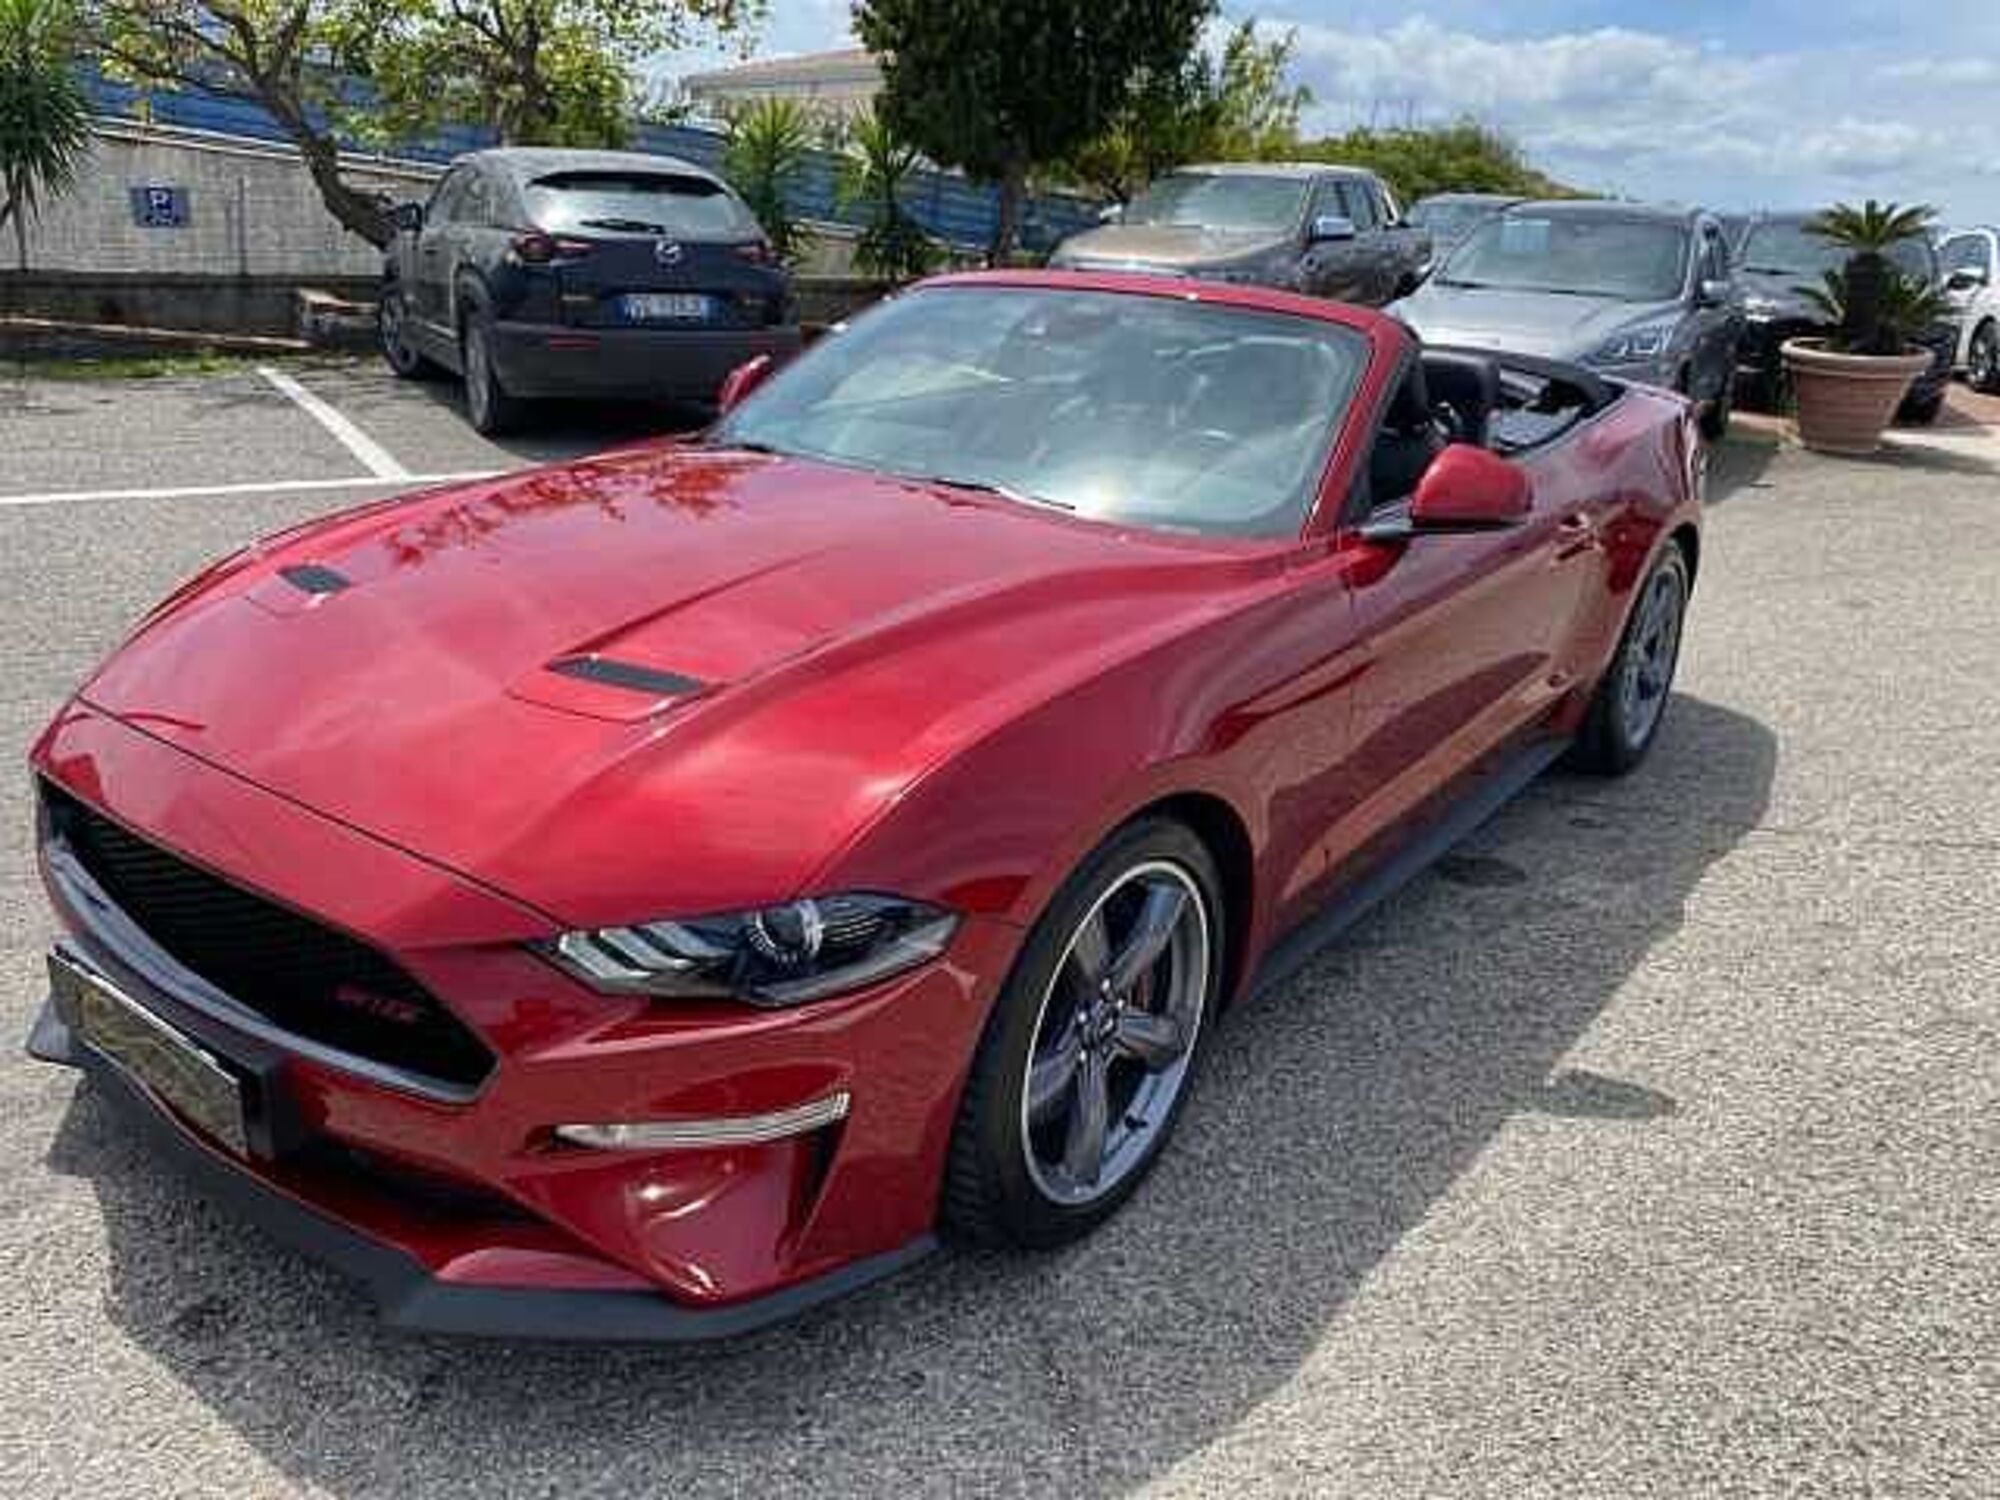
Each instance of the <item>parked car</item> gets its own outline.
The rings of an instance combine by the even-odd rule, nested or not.
[[[1939,247],[1945,291],[1957,314],[1955,365],[1964,370],[1975,390],[2000,395],[2000,230],[1983,227],[1952,232]]]
[[[439,367],[464,376],[471,423],[482,432],[500,432],[520,420],[525,402],[557,396],[712,400],[729,370],[756,354],[790,355],[800,344],[787,276],[751,212],[719,178],[676,158],[635,153],[519,148],[477,152],[457,160],[425,203],[397,209],[397,234],[385,252],[379,319],[382,347],[392,371],[411,378]]]
[[[1115,1212],[1166,1148],[1216,1024],[1566,752],[1584,769],[1627,772],[1659,739],[1699,552],[1700,444],[1684,401],[1539,360],[1432,352],[1379,312],[1191,280],[1000,271],[936,280],[875,307],[768,379],[733,377],[726,415],[705,436],[408,496],[298,528],[223,561],[170,597],[64,708],[35,746],[44,876],[66,927],[33,1050],[90,1069],[107,1096],[269,1229],[366,1278],[392,1322],[429,1329],[652,1339],[734,1333],[863,1284],[951,1237],[1027,1247],[1075,1240]]]
[[[1409,222],[1429,233],[1432,240],[1431,265],[1440,260],[1479,223],[1488,216],[1526,200],[1518,196],[1470,192],[1446,192],[1429,195],[1412,203],[1407,216]]]
[[[1733,400],[1733,375],[1743,315],[1720,225],[1704,211],[1599,202],[1567,201],[1518,205],[1478,224],[1419,290],[1390,309],[1429,343],[1514,351],[1579,362],[1607,375],[1674,389],[1697,403],[1705,435],[1716,439],[1726,430]]]
[[[1737,275],[1744,292],[1745,333],[1738,347],[1738,391],[1747,404],[1766,411],[1784,410],[1789,401],[1786,367],[1780,351],[1787,339],[1826,333],[1826,316],[1804,293],[1804,288],[1823,289],[1824,274],[1841,269],[1849,251],[1810,232],[1807,226],[1817,215],[1807,212],[1757,214],[1744,234]],[[1914,381],[1899,410],[1901,420],[1926,424],[1936,418],[1945,399],[1958,339],[1957,325],[1940,321],[1919,338],[1932,355],[1932,365]],[[1899,242],[1890,255],[1901,274],[1930,289],[1940,286],[1939,254],[1927,237],[1915,236]]]
[[[1135,271],[1184,275],[1226,282],[1267,285],[1361,304],[1380,305],[1414,286],[1430,256],[1429,234],[1405,221],[1391,191],[1374,173],[1355,168],[1312,164],[1255,163],[1190,166],[1158,178],[1110,224],[1071,237],[1059,247],[1049,264],[1058,269]]]

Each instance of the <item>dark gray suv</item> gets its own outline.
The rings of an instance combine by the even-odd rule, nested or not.
[[[399,376],[415,377],[434,365],[465,376],[470,419],[481,432],[497,432],[518,421],[525,401],[555,396],[711,400],[730,369],[758,354],[787,355],[800,346],[788,280],[750,210],[720,180],[683,160],[646,154],[545,149],[499,149],[463,156],[443,176],[426,204],[397,209],[398,232],[386,250],[379,326],[385,357]]]
[[[1253,163],[1188,166],[1160,177],[1128,205],[1114,223],[1069,238],[1051,256],[1051,268],[1159,273],[1274,286],[1345,301],[1381,305],[1413,287],[1430,255],[1429,234],[1405,222],[1392,193],[1376,175],[1361,169],[1320,164]]]

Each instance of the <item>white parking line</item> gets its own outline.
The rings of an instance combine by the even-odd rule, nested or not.
[[[399,472],[395,477],[359,476],[340,478],[258,482],[165,488],[51,492],[8,496],[0,494],[0,508],[39,506],[102,501],[159,500],[366,488],[419,487],[493,479],[508,471],[486,470],[424,475]]]
[[[276,389],[318,422],[375,476],[382,479],[401,480],[409,477],[408,471],[389,452],[333,406],[308,390],[294,378],[269,366],[259,365],[256,372]]]

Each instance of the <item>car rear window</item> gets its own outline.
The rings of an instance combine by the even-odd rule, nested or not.
[[[752,238],[759,232],[756,221],[744,205],[720,185],[703,178],[665,173],[605,171],[557,172],[532,181],[526,191],[528,211],[537,225],[550,231],[588,231],[730,239]]]

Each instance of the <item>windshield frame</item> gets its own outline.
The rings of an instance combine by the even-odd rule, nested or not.
[[[1246,517],[1251,524],[1176,522],[1122,508],[1091,510],[988,476],[913,471],[863,454],[829,452],[808,443],[777,440],[747,420],[795,380],[833,340],[825,340],[784,365],[702,435],[703,446],[724,450],[749,451],[964,492],[979,501],[1030,509],[1060,521],[1140,534],[1152,540],[1247,551],[1293,548],[1320,530],[1339,474],[1366,445],[1353,437],[1357,425],[1367,426],[1383,352],[1383,333],[1360,319],[1321,316],[1263,304],[1255,298],[1227,294],[1198,294],[1122,284],[1127,278],[1084,276],[1054,279],[971,273],[935,279],[878,303],[855,316],[835,337],[843,343],[895,308],[905,308],[922,298],[979,292],[1064,297],[1092,296],[1194,305],[1249,319],[1304,326],[1326,346],[1346,345],[1345,383],[1319,419],[1310,445],[1298,448],[1298,481],[1293,491],[1273,490],[1277,503]]]
[[[1613,211],[1590,213],[1540,208],[1527,211],[1506,208],[1480,221],[1457,241],[1430,281],[1446,290],[1485,290],[1557,296],[1589,297],[1641,306],[1684,300],[1699,256],[1699,237],[1692,225],[1680,220]],[[1584,287],[1492,281],[1489,277],[1453,276],[1454,269],[1483,250],[1486,237],[1502,235],[1508,225],[1539,220],[1554,224],[1625,225],[1658,229],[1681,239],[1678,273],[1670,289],[1639,294]]]

